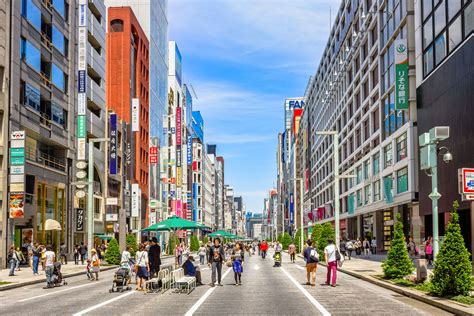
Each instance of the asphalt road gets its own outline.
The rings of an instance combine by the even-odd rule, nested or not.
[[[133,290],[122,293],[109,293],[114,271],[101,272],[99,281],[88,281],[84,275],[67,279],[69,285],[47,290],[42,289],[43,285],[33,285],[11,290],[0,292],[0,314],[9,315],[175,315],[235,315],[239,314],[278,315],[433,315],[449,315],[443,311],[423,303],[413,300],[342,273],[338,273],[338,286],[334,288],[320,285],[325,279],[325,267],[319,267],[315,287],[306,286],[304,263],[300,261],[295,264],[288,263],[288,258],[285,254],[282,268],[272,267],[273,261],[269,256],[265,261],[256,255],[246,259],[241,286],[235,286],[232,271],[224,269],[223,287],[212,288],[207,285],[198,287],[189,295],[169,292],[162,294],[145,294]],[[210,270],[202,265],[203,283],[210,283]],[[164,263],[169,263],[173,259],[166,259]]]

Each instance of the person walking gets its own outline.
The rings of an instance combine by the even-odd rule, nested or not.
[[[377,246],[376,237],[373,237],[371,241],[371,249],[373,255],[374,253],[374,256],[377,252]]]
[[[64,242],[60,244],[60,253],[61,263],[67,265],[67,248]]]
[[[306,262],[307,280],[306,286],[307,285],[315,286],[315,282],[317,269],[317,264],[319,260],[319,255],[316,249],[312,247],[312,242],[309,238],[306,243],[307,245],[306,249],[304,251],[304,258]]]
[[[407,244],[407,248],[409,255],[412,260],[415,258],[416,254],[416,245],[414,241],[413,237],[409,237],[408,240]]]
[[[17,263],[19,260],[17,253],[15,249],[14,245],[12,245],[9,250],[7,257],[8,264],[10,269],[9,274],[9,276],[15,276],[15,270]]]
[[[182,264],[182,259],[183,249],[181,245],[182,244],[177,244],[175,247],[174,253],[175,257],[176,266],[181,266]]]
[[[357,239],[354,244],[355,251],[357,256],[360,256],[362,252],[362,243],[360,239],[361,238],[357,238]]]
[[[87,258],[87,252],[88,250],[86,244],[85,246],[83,241],[82,243],[81,241],[79,249],[79,253],[81,257],[81,262],[83,266],[84,264],[84,262]]]
[[[347,254],[346,240],[343,238],[342,240],[341,238],[340,245],[340,250],[342,256],[343,254],[344,260]]]
[[[200,259],[200,264],[203,265],[205,264],[205,259],[207,252],[207,250],[203,243],[201,242],[200,246],[198,250],[198,254]]]
[[[352,254],[353,248],[354,250],[354,245],[352,241],[351,240],[347,240],[345,245],[346,247],[346,253],[348,257],[349,260],[351,260]]]
[[[328,246],[325,247],[324,251],[325,257],[325,261],[327,265],[327,274],[326,285],[332,285],[332,287],[336,287],[337,273],[337,261],[336,252],[337,250],[333,240],[329,238],[328,242]],[[332,279],[331,277],[332,274]]]
[[[161,250],[160,246],[156,237],[153,237],[151,243],[149,250],[150,272],[150,277],[155,277],[153,276],[157,275],[160,270],[161,260]]]
[[[216,273],[217,275],[218,286],[222,286],[221,280],[222,278],[222,264],[225,259],[225,254],[224,249],[219,238],[215,238],[213,246],[211,246],[209,255],[208,262],[209,267],[212,267],[211,280],[211,286],[214,287],[216,282]]]
[[[368,258],[370,257],[371,250],[371,246],[369,241],[366,237],[363,242],[364,256]]]
[[[90,259],[92,267],[92,271],[95,275],[95,279],[93,276],[91,280],[95,280],[98,281],[99,279],[100,263],[100,259],[96,250],[97,249],[91,249],[91,257]]]
[[[80,253],[79,255],[79,246],[76,244],[74,247],[74,257],[75,265],[78,265]]]
[[[264,240],[263,240],[260,245],[260,252],[263,260],[264,259],[266,258],[266,254],[268,250],[268,243]]]
[[[18,260],[16,262],[16,270],[19,271],[20,271],[20,265],[24,262],[26,261],[25,257],[23,253],[20,248],[21,247],[17,247],[16,250],[16,252]]]
[[[236,283],[235,286],[242,285],[241,279],[241,276],[243,272],[244,252],[240,243],[236,243],[232,255],[232,263],[234,274],[234,278]]]
[[[428,265],[432,265],[433,257],[432,236],[429,236],[425,243],[425,258],[427,261]]]
[[[136,291],[143,291],[144,289],[146,279],[148,278],[150,269],[149,262],[148,254],[145,249],[145,245],[141,244],[139,248],[139,250],[136,254],[136,264],[138,268],[137,271],[137,275],[138,279]]]
[[[288,247],[288,252],[290,256],[290,261],[293,263],[295,263],[296,252],[296,248],[295,244],[291,243]]]
[[[45,271],[47,284],[46,288],[50,288],[54,286],[52,283],[54,268],[54,263],[56,260],[56,255],[53,250],[52,252],[52,248],[51,244],[46,246],[46,251],[44,252],[45,264]]]

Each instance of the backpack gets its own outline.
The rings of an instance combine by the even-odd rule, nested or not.
[[[309,256],[311,261],[315,262],[319,262],[319,254],[313,247],[310,251],[310,255]]]

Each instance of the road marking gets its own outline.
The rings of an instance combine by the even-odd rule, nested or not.
[[[18,302],[23,302],[33,300],[35,299],[44,297],[57,294],[58,293],[69,291],[75,289],[97,284],[96,282],[92,282],[90,283],[89,283],[72,287],[69,287],[65,289],[57,291],[52,292],[48,292],[48,293],[32,297],[30,297],[17,301]]]
[[[296,264],[295,266],[300,269],[303,270],[305,270],[305,268],[301,266]]]
[[[80,316],[85,314],[89,312],[104,306],[109,304],[122,298],[132,294],[136,293],[136,291],[131,291],[118,296],[117,296],[111,299],[95,305],[77,313],[73,314],[73,316]]]
[[[301,284],[297,281],[282,267],[281,269],[285,274],[294,284],[308,299],[322,314],[323,315],[328,316],[332,315],[305,289],[303,288]]]
[[[255,264],[254,267],[255,270],[258,270],[260,268],[259,265]]]
[[[212,287],[206,291],[203,295],[188,311],[185,315],[186,316],[192,316],[195,311],[199,308],[212,293],[216,288],[217,287]],[[223,275],[221,281],[222,282],[225,278],[233,269],[229,268]]]

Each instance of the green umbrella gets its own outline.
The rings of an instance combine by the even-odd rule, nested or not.
[[[198,229],[202,229],[202,225],[182,218],[177,216],[172,216],[172,217],[143,229],[143,231],[170,231],[183,230]]]
[[[207,236],[212,237],[221,237],[230,238],[235,235],[223,230],[219,230],[217,231],[212,233]]]

